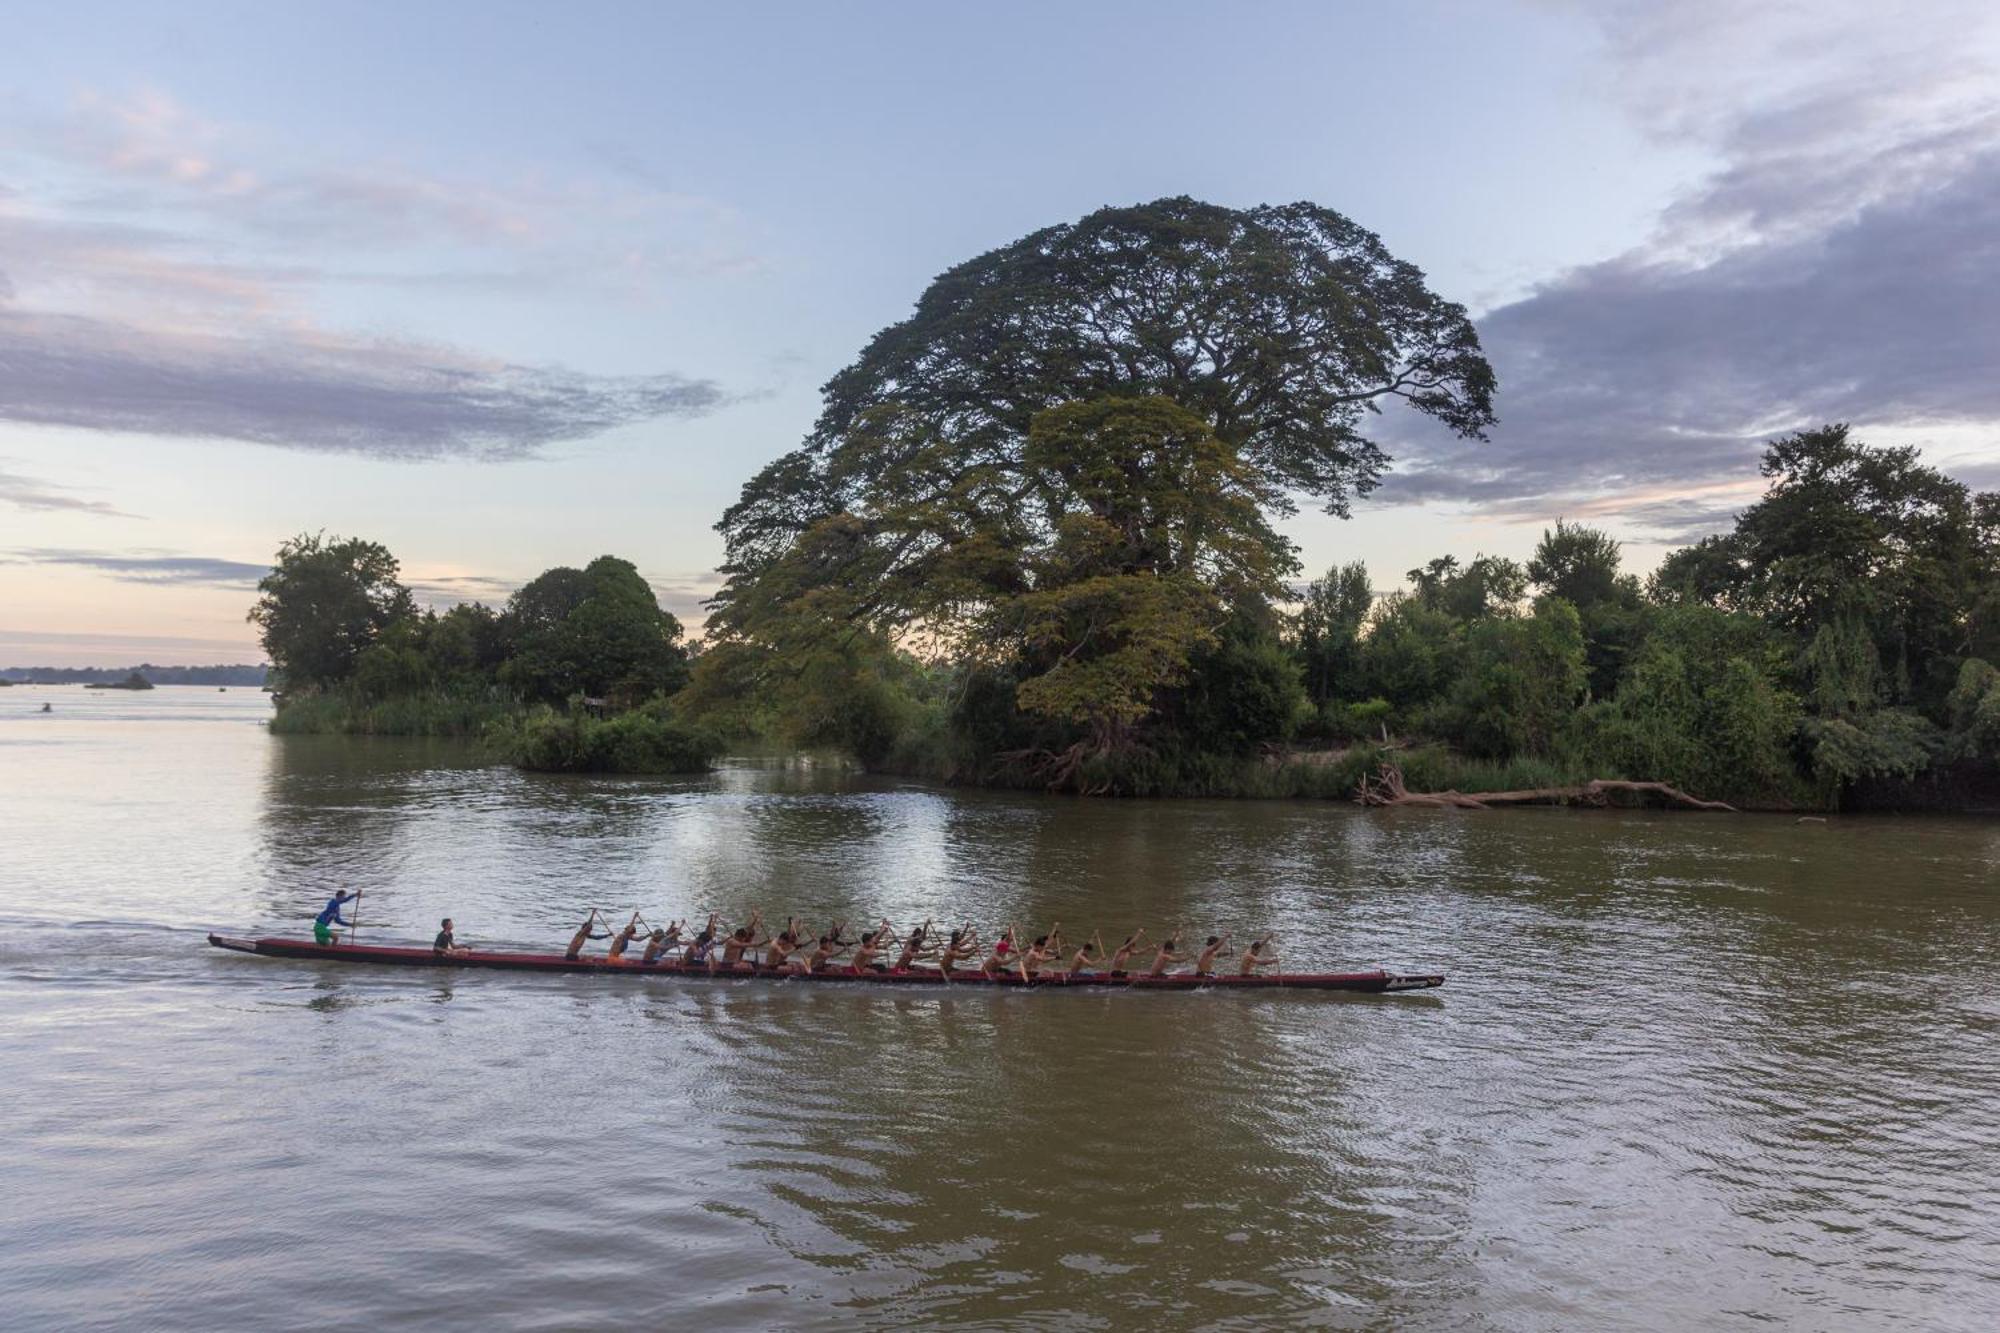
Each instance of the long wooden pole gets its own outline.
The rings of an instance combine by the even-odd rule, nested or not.
[[[349,924],[350,937],[349,942],[351,947],[355,944],[359,921],[359,908],[363,890],[356,889],[354,896],[353,916]]]

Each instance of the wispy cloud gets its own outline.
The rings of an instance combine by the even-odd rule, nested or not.
[[[23,166],[0,206],[0,421],[228,440],[389,458],[507,460],[635,422],[696,417],[732,400],[712,379],[678,373],[608,377],[557,366],[527,365],[429,341],[341,331],[316,317],[324,292],[340,286],[454,286],[550,296],[589,290],[641,296],[682,273],[742,265],[736,238],[748,233],[724,206],[632,181],[447,178],[391,162],[329,163],[200,117],[170,98],[152,92],[120,100],[87,95],[62,116],[0,126],[0,145]]]
[[[0,667],[127,667],[143,661],[163,665],[188,665],[222,663],[258,663],[265,657],[247,628],[240,638],[213,638],[160,635],[25,631],[0,628]]]
[[[738,211],[720,200],[670,186],[639,171],[570,175],[488,162],[479,171],[437,172],[388,155],[362,161],[327,159],[308,144],[278,143],[246,128],[215,121],[160,89],[143,89],[120,96],[86,89],[64,111],[0,129],[0,141],[58,164],[80,180],[66,195],[88,211],[118,215],[198,216],[239,237],[326,244],[338,252],[421,251],[432,265],[443,261],[436,243],[447,243],[451,254],[501,254],[538,263],[562,254],[580,262],[558,266],[573,273],[592,268],[668,273],[756,268],[762,259],[749,245],[758,232]]]
[[[88,499],[35,477],[0,468],[0,501],[30,512],[68,512],[134,519],[140,516],[121,511],[106,501]],[[0,350],[0,360],[4,360],[4,350]]]
[[[466,602],[480,602],[492,606],[503,604],[527,580],[485,575],[434,575],[405,578],[406,585],[420,604],[440,610]]]
[[[2000,87],[1994,69],[2000,26],[1991,7],[1962,6],[1945,21],[1917,25],[1891,10],[1840,5],[1759,12],[1698,4],[1601,9],[1619,75],[1641,121],[1661,137],[1693,138],[1715,150],[1721,166],[1665,212],[1652,239],[1625,255],[1568,273],[1480,320],[1480,331],[1502,380],[1501,422],[1489,447],[1464,447],[1403,422],[1405,464],[1380,490],[1385,501],[1449,500],[1497,517],[1540,521],[1559,513],[1597,512],[1675,541],[1728,523],[1730,486],[1755,499],[1755,457],[1767,437],[1833,419],[1921,434],[1923,427],[1990,426],[2000,441],[2000,228]]]
[[[413,575],[405,581],[420,604],[440,610],[468,601],[479,601],[498,608],[533,576],[511,577],[467,574],[463,575]],[[720,580],[710,571],[645,576],[661,607],[675,616],[686,627],[692,629],[705,621],[707,613],[702,603],[718,589]]]
[[[63,548],[18,548],[6,552],[0,563],[71,567],[96,571],[122,581],[153,584],[193,585],[251,590],[270,569],[269,563],[256,563],[147,550],[124,553]]]
[[[662,608],[672,614],[691,632],[695,631],[707,620],[708,612],[703,603],[716,594],[721,580],[710,571],[664,576],[649,576],[648,580]]]
[[[92,571],[123,582],[222,588],[250,592],[271,569],[268,561],[243,561],[149,548],[115,550],[44,547],[0,549],[0,564],[68,568]],[[498,608],[532,577],[477,574],[410,574],[404,580],[420,605],[441,611],[465,602],[481,602]],[[692,629],[707,617],[701,603],[714,593],[719,581],[706,571],[647,577],[660,605]]]
[[[36,315],[0,310],[0,418],[22,423],[239,440],[284,447],[405,459],[466,458],[499,462],[529,456],[544,447],[643,420],[702,416],[727,400],[718,384],[671,375],[629,378],[594,377],[560,369],[485,362],[451,349],[329,337],[251,339],[160,331],[77,316]]]

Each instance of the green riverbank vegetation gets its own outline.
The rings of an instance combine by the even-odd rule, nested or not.
[[[476,740],[523,768],[554,771],[701,772],[720,746],[710,733],[674,718],[664,702],[687,680],[689,658],[681,627],[630,562],[604,555],[583,568],[549,569],[517,591],[500,611],[472,602],[441,612],[420,608],[400,579],[397,559],[378,543],[308,533],[284,544],[251,612],[279,684],[273,732],[456,737]]]
[[[823,413],[802,446],[761,470],[718,524],[729,556],[702,652],[678,704],[683,715],[801,745],[838,745],[874,768],[947,780],[1118,795],[1351,795],[1393,762],[1398,791],[1598,792],[1594,779],[1665,783],[1708,798],[1767,808],[1977,804],[1992,790],[2000,721],[2000,503],[1922,465],[1913,450],[1868,448],[1837,424],[1772,441],[1761,463],[1768,490],[1728,531],[1674,553],[1646,583],[1621,569],[1619,545],[1602,531],[1557,521],[1529,561],[1441,556],[1385,591],[1356,563],[1300,585],[1297,552],[1274,525],[1308,501],[1341,515],[1389,463],[1362,428],[1391,405],[1477,438],[1494,420],[1495,382],[1467,316],[1347,218],[1310,204],[1234,211],[1181,199],[1098,212],[953,268],[825,387]]]
[[[1097,794],[1359,798],[1379,804],[1658,798],[1774,809],[1990,807],[2000,800],[2000,503],[1923,464],[1913,449],[1869,447],[1839,423],[1784,434],[1763,451],[1764,494],[1723,531],[1675,552],[1642,582],[1605,531],[1557,519],[1528,560],[1443,554],[1386,588],[1359,562],[1308,579],[1280,523],[1307,503],[1341,516],[1386,473],[1390,459],[1366,431],[1389,409],[1483,439],[1498,387],[1467,313],[1345,216],[1311,204],[1231,210],[1183,198],[1099,211],[953,267],[824,387],[822,414],[801,445],[752,476],[718,524],[727,558],[698,653],[627,561],[548,571],[496,610],[417,611],[382,547],[306,536],[286,545],[253,613],[284,688],[276,729],[482,735],[520,764],[559,770],[646,770],[704,763],[721,736],[843,752],[870,769],[937,780]]]

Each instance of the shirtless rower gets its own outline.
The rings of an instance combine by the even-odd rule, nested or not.
[[[702,966],[707,964],[710,951],[716,939],[716,932],[720,917],[719,913],[711,913],[703,929],[688,943],[683,960],[684,964],[690,966]]]
[[[593,931],[593,926],[599,923],[600,915],[599,910],[593,907],[583,924],[573,937],[566,951],[565,957],[573,962],[579,959],[584,948],[589,941],[612,938],[613,934],[606,921],[603,931]]]
[[[787,928],[771,939],[763,956],[763,966],[772,969],[783,969],[788,966],[792,954],[798,947],[798,936],[793,925],[788,923]]]
[[[1018,964],[1019,975],[1024,983],[1032,983],[1041,967],[1050,961],[1059,958],[1061,950],[1061,939],[1058,931],[1058,927],[1052,927],[1050,934],[1036,938],[1030,947],[1020,953]]]
[[[613,938],[607,948],[606,962],[616,963],[624,961],[623,956],[626,950],[639,934],[639,912],[635,910],[627,926],[619,931]]]
[[[852,947],[851,943],[838,938],[844,923],[835,926],[832,932],[819,936],[815,947],[804,961],[793,959],[793,968],[802,973],[818,973],[824,970],[829,962]]]
[[[756,930],[761,920],[761,914],[753,912],[750,923],[734,931],[723,944],[719,965],[711,958],[712,969],[718,966],[723,970],[736,971],[754,971],[756,962],[745,957],[749,951],[762,948],[773,942],[769,938],[761,939],[756,938]]]
[[[928,918],[921,926],[914,929],[904,942],[896,962],[891,970],[900,972],[910,970],[919,959],[937,956],[937,949],[933,946],[927,946],[926,941],[931,929],[931,922]]]
[[[651,932],[641,963],[647,965],[655,965],[668,961],[667,955],[679,944],[684,923],[676,921],[664,929],[656,928]]]
[[[1017,954],[1017,927],[1011,923],[992,946],[991,955],[981,967],[981,974],[991,981],[997,974],[1004,972]]]
[[[1173,935],[1159,945],[1154,961],[1146,974],[1150,978],[1160,978],[1166,975],[1168,967],[1186,960],[1186,956],[1176,953],[1181,928],[1177,927]]]
[[[1098,932],[1094,931],[1090,939],[1086,940],[1073,956],[1068,972],[1071,975],[1092,973],[1097,965],[1105,960],[1106,952]]]
[[[1139,946],[1139,942],[1145,935],[1145,929],[1141,927],[1130,934],[1110,956],[1107,974],[1113,978],[1123,978],[1127,976],[1126,965],[1129,959]]]
[[[892,925],[885,917],[874,931],[863,934],[850,962],[851,970],[858,973],[864,971],[886,972],[889,968],[884,964],[875,960],[892,936]]]
[[[1212,935],[1208,937],[1196,960],[1192,975],[1199,977],[1213,977],[1215,958],[1226,946],[1230,935],[1226,931],[1219,935]]]
[[[952,931],[945,946],[938,956],[938,968],[941,978],[947,981],[951,979],[953,966],[957,963],[967,961],[979,954],[980,948],[977,932],[968,925]]]
[[[1280,961],[1275,953],[1268,954],[1264,952],[1272,937],[1267,936],[1252,943],[1240,959],[1240,976],[1255,976],[1261,968],[1275,965]]]

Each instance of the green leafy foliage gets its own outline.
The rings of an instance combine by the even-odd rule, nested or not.
[[[1512,612],[1524,597],[1528,581],[1526,571],[1516,562],[1505,558],[1481,555],[1462,567],[1454,556],[1446,555],[1408,573],[1416,599],[1431,609],[1465,621]]]
[[[1406,710],[1441,698],[1460,673],[1463,650],[1463,625],[1457,618],[1422,599],[1399,593],[1386,597],[1376,611],[1360,651],[1362,693],[1385,699]]]
[[[1135,207],[1105,208],[1073,224],[1050,227],[951,269],[924,291],[911,318],[884,330],[826,386],[824,411],[804,446],[759,472],[718,526],[727,539],[731,572],[754,576],[828,516],[874,510],[904,481],[899,502],[914,505],[974,468],[993,495],[1033,503],[1043,484],[1023,454],[1035,417],[1053,408],[1111,398],[1167,397],[1203,421],[1281,505],[1302,494],[1343,512],[1349,496],[1372,485],[1386,458],[1361,429],[1375,408],[1399,400],[1463,435],[1478,436],[1491,422],[1495,381],[1465,310],[1432,294],[1418,269],[1393,257],[1375,236],[1331,210],[1305,203],[1240,211],[1175,197]],[[884,432],[892,434],[874,461],[855,459],[852,443]],[[913,447],[939,464],[935,471],[911,469]]]
[[[1620,572],[1620,544],[1605,532],[1559,520],[1552,530],[1545,530],[1525,573],[1543,595],[1562,598],[1577,609],[1583,630],[1591,694],[1603,699],[1613,693],[1631,655],[1648,631],[1646,612],[1638,579]]]
[[[1966,660],[1947,702],[1949,721],[1948,750],[1951,758],[1990,762],[2000,759],[2000,671],[1983,659]]]
[[[1366,565],[1356,562],[1334,568],[1306,586],[1297,621],[1297,641],[1305,685],[1313,705],[1323,706],[1360,685],[1362,632],[1375,600]]]
[[[755,647],[790,665],[839,660],[853,642],[919,637],[940,657],[1005,667],[1013,679],[1016,708],[1075,729],[1100,747],[1125,743],[1171,689],[1186,683],[1194,655],[1215,645],[1218,628],[1234,610],[1261,606],[1296,568],[1291,546],[1265,520],[1274,498],[1255,473],[1202,419],[1166,398],[1108,398],[1060,405],[1034,416],[1020,456],[1026,482],[1002,493],[996,471],[930,438],[885,445],[882,434],[851,437],[828,457],[833,470],[869,472],[871,484],[858,509],[822,519],[756,572],[735,575],[710,628],[719,642]],[[802,669],[766,677],[785,695],[811,689]]]
[[[1919,714],[1906,709],[1887,709],[1853,718],[1821,717],[1807,719],[1804,732],[1811,744],[1813,768],[1819,776],[1836,786],[1871,777],[1909,778],[1930,765],[1943,749],[1943,739],[1937,727]]]
[[[410,592],[398,580],[399,564],[384,546],[360,539],[328,538],[324,533],[302,534],[281,545],[274,568],[258,585],[260,597],[247,616],[258,628],[264,649],[286,689],[319,690],[347,679],[359,659],[394,624],[415,614]]]
[[[1802,717],[1799,700],[1787,687],[1786,653],[1780,637],[1757,618],[1696,605],[1662,609],[1610,705],[1594,708],[1584,720],[1585,749],[1606,756],[1619,775],[1665,782],[1723,800],[1767,800],[1784,795],[1797,784],[1792,745]]]
[[[523,704],[590,697],[618,711],[663,699],[686,681],[688,656],[678,622],[659,607],[652,591],[631,563],[606,555],[583,569],[553,569],[519,590],[503,615],[477,603],[421,612],[397,579],[397,561],[379,544],[312,535],[287,542],[249,617],[260,626],[286,689],[271,728],[280,733],[496,737],[506,751],[545,767],[578,768],[602,761],[608,771],[679,771],[701,733],[654,712],[600,718],[587,709],[568,719],[549,711],[521,719]]]
[[[491,741],[517,766],[532,771],[637,774],[699,773],[707,770],[723,744],[710,732],[677,720],[664,705],[655,704],[603,719],[577,709],[564,714],[544,706],[497,727]]]
[[[707,649],[696,661],[687,688],[674,698],[679,712],[725,734],[757,737],[799,749],[841,749],[869,767],[883,763],[918,718],[928,673],[916,659],[895,649],[883,636],[855,633],[845,638],[801,637],[782,651],[747,640],[726,640]]]
[[[501,627],[511,650],[500,678],[528,700],[554,703],[574,695],[613,699],[629,705],[657,693],[670,693],[685,683],[689,663],[678,619],[661,609],[650,586],[629,561],[603,555],[581,570],[559,567],[545,572],[511,597]]]
[[[1605,532],[1559,520],[1551,531],[1546,529],[1526,569],[1527,578],[1546,596],[1562,598],[1580,611],[1620,595],[1620,544]]]
[[[1560,598],[1542,598],[1528,617],[1489,617],[1475,622],[1466,630],[1463,665],[1449,694],[1449,731],[1466,751],[1481,758],[1502,758],[1524,755],[1546,758],[1556,753],[1569,719],[1582,696],[1587,679],[1581,621],[1574,607]]]
[[[1275,635],[1248,616],[1234,621],[1215,643],[1196,655],[1188,682],[1168,708],[1168,718],[1180,744],[1199,752],[1240,756],[1289,739],[1300,720],[1314,714],[1303,686],[1300,661]]]

